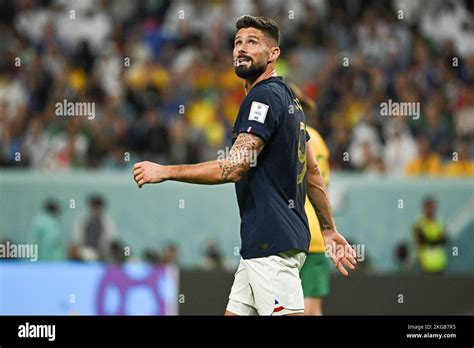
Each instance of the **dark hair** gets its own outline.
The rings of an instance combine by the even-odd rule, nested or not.
[[[426,196],[428,197],[424,197],[423,201],[423,205],[430,204],[436,204],[436,199],[432,196]]]
[[[59,204],[58,203],[55,199],[51,198],[49,198],[45,201],[44,206],[44,210],[50,214],[56,214],[60,212]]]
[[[315,103],[311,98],[307,97],[297,85],[291,82],[288,84],[297,99],[299,100],[302,107],[305,112],[309,112],[313,111],[316,107]]]
[[[91,205],[103,207],[105,204],[104,199],[98,194],[94,194],[90,196],[88,202],[89,200],[89,205]]]
[[[243,28],[255,28],[260,30],[276,42],[277,46],[279,46],[280,40],[280,33],[277,25],[275,21],[271,19],[261,16],[257,17],[255,16],[245,15],[238,18],[235,25],[237,31]]]

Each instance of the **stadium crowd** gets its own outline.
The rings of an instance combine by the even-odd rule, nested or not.
[[[282,30],[282,58],[277,69],[280,75],[299,86],[316,104],[315,112],[307,115],[308,123],[320,131],[330,148],[332,169],[404,175],[474,176],[474,15],[470,1],[416,1],[402,0],[386,1],[264,0],[128,1],[5,0],[0,6],[0,166],[45,170],[110,169],[129,169],[134,161],[144,159],[166,163],[192,163],[215,159],[220,151],[230,145],[233,122],[244,94],[242,83],[233,73],[232,52],[235,19],[242,14],[261,14],[276,19]],[[66,116],[58,113],[57,104],[63,101],[94,104],[94,117]],[[397,116],[395,112],[388,115],[381,112],[385,104],[411,103],[414,107],[411,113]]]

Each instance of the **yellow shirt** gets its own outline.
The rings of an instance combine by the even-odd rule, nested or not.
[[[422,269],[426,272],[438,272],[445,269],[448,261],[447,254],[447,248],[441,242],[444,235],[444,227],[441,221],[429,219],[424,217],[420,217],[414,227],[413,232],[415,235],[419,233],[421,234],[426,242],[418,246],[418,258]]]
[[[453,162],[449,164],[446,165],[443,169],[443,173],[445,176],[456,177],[465,177],[474,176],[474,162],[472,161],[460,161],[456,162]]]
[[[307,130],[311,138],[312,149],[317,161],[322,175],[327,186],[328,185],[330,172],[329,165],[329,150],[321,135],[314,129],[307,126]],[[312,253],[324,252],[325,248],[324,241],[322,236],[318,218],[307,196],[305,204],[305,210],[307,215],[311,236],[311,240],[309,250]]]
[[[440,174],[441,170],[441,162],[440,157],[436,154],[431,154],[425,159],[418,157],[408,163],[406,169],[406,174],[411,176],[424,175],[436,175]]]

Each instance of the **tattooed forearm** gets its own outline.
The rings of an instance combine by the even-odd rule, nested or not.
[[[321,176],[318,178],[316,174],[308,174],[308,196],[318,218],[320,224],[321,230],[335,230],[335,225],[329,200],[325,187],[324,182]]]
[[[256,160],[258,155],[264,147],[264,142],[258,137],[254,135],[246,133],[240,133],[227,158],[223,160],[218,160],[191,165],[178,165],[166,166],[166,180],[171,180],[191,183],[212,185],[238,181],[250,167],[256,164]]]
[[[237,158],[229,156],[228,160],[223,160],[219,161],[219,165],[222,170],[222,179],[225,181],[229,181],[230,176],[235,173],[236,174],[240,174],[239,171],[243,171],[244,169],[244,163],[240,163],[240,162],[235,159]]]
[[[328,196],[327,189],[317,163],[312,152],[311,146],[308,146],[307,159],[307,163],[308,167],[307,172],[307,191],[308,197],[314,209],[320,224],[321,230],[336,230],[335,222],[333,216],[331,207]]]
[[[250,167],[256,164],[257,157],[263,148],[265,142],[257,136],[247,133],[240,133],[232,147],[228,156],[226,159],[219,161],[219,165],[222,170],[222,179],[225,181],[236,181],[241,178]]]
[[[321,202],[315,201],[313,205],[314,208],[320,224],[321,230],[323,230],[334,229],[333,224],[329,221],[327,217],[328,213],[322,212],[324,211],[320,208],[323,204]],[[330,212],[329,215],[331,215]]]

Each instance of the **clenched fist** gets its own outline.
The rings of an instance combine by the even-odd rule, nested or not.
[[[159,183],[167,180],[166,173],[166,166],[159,165],[159,164],[148,161],[145,161],[134,164],[133,171],[134,179],[140,189],[144,184],[153,183]]]

